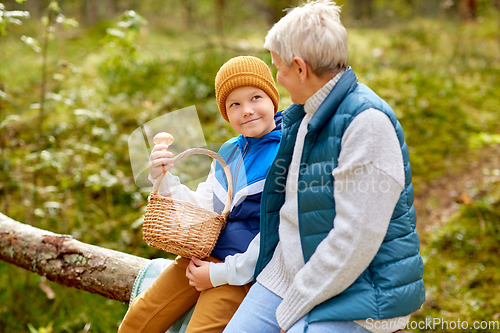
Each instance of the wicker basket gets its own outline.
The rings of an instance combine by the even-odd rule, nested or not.
[[[224,209],[221,215],[191,203],[162,196],[157,192],[165,173],[163,173],[157,178],[148,199],[148,205],[146,209],[143,226],[143,239],[148,245],[190,259],[192,255],[202,259],[209,256],[219,236],[220,232],[224,228],[232,201],[232,178],[229,168],[224,160],[215,152],[200,148],[195,148],[184,151],[172,159],[173,164],[185,157],[197,154],[204,154],[216,159],[222,165],[228,181],[228,195]]]

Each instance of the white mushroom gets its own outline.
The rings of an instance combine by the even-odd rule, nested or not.
[[[157,133],[154,138],[153,141],[155,144],[165,144],[170,146],[174,141],[174,137],[170,134],[165,132],[159,132],[161,133]]]

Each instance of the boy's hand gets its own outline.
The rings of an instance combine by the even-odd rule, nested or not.
[[[166,172],[174,166],[171,162],[173,154],[166,150],[169,146],[165,144],[158,144],[153,147],[153,149],[149,159],[149,166],[151,177],[155,180],[162,172]]]
[[[186,277],[190,280],[189,283],[190,285],[195,287],[197,291],[203,291],[207,289],[214,288],[210,280],[210,276],[209,269],[210,263],[206,261],[201,260],[193,256],[186,270]]]

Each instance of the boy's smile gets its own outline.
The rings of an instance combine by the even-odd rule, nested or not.
[[[244,125],[255,122],[256,121],[261,118],[254,118],[256,119],[248,120],[248,121],[243,123],[242,125]]]
[[[259,138],[275,129],[274,116],[274,105],[270,97],[262,90],[258,88],[250,86],[243,86],[232,91],[226,99],[226,109],[229,122],[235,131],[247,137]]]

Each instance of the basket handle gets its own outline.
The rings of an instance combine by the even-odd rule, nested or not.
[[[228,183],[228,194],[224,209],[221,214],[223,216],[226,218],[228,214],[231,207],[232,202],[233,188],[233,182],[229,166],[219,154],[213,151],[207,149],[201,148],[192,148],[184,151],[172,158],[172,165],[179,161],[185,157],[190,156],[197,154],[201,154],[206,155],[217,160],[221,165],[226,175]],[[153,187],[152,192],[156,193],[164,176],[167,172],[162,172],[157,178],[155,182]]]

